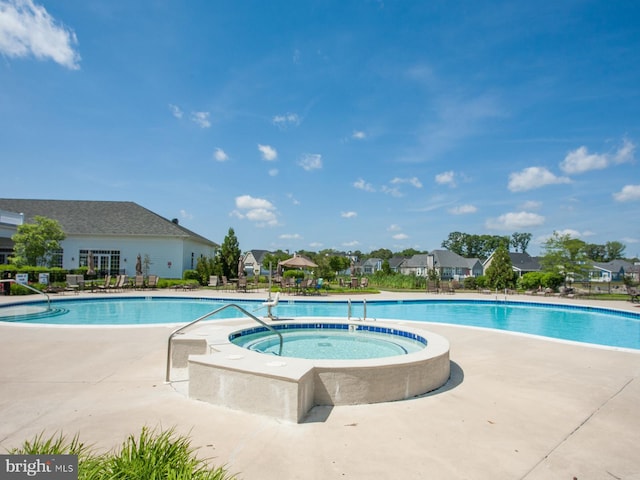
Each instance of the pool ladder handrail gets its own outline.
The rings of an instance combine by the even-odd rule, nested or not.
[[[350,321],[351,320],[352,312],[352,306],[351,299],[348,299],[347,305],[348,307],[347,316],[347,320]],[[362,321],[366,321],[367,311],[367,306],[366,299],[363,299],[363,316]]]
[[[36,293],[41,294],[45,296],[47,300],[47,311],[51,310],[50,298],[48,294],[31,286],[27,284],[18,284],[20,285]],[[14,279],[2,279],[4,280],[0,280],[0,283],[9,283],[13,282],[17,284],[16,280]]]
[[[278,355],[281,356],[283,347],[283,339],[282,334],[271,326],[261,320],[257,317],[238,305],[233,303],[231,304],[227,304],[200,317],[194,320],[189,323],[178,328],[171,333],[168,339],[166,368],[165,383],[170,383],[171,358],[172,350],[172,344],[171,342],[174,336],[180,333],[199,322],[215,315],[229,308],[233,307],[274,333],[279,337],[279,348]]]

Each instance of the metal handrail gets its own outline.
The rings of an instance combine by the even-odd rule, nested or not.
[[[47,300],[47,311],[51,310],[50,299],[49,295],[27,284],[18,284],[36,293],[41,294],[45,296]],[[9,283],[13,282],[17,283],[15,279],[2,279],[4,280],[0,280],[0,283]]]
[[[187,324],[178,328],[171,333],[168,340],[167,357],[166,368],[165,383],[170,383],[171,354],[172,352],[172,338],[177,334],[185,330],[199,322],[217,314],[225,309],[233,307],[240,311],[280,337],[279,338],[279,348],[278,355],[281,356],[283,347],[283,338],[281,333],[252,314],[243,308],[236,304],[227,304],[194,320]]]

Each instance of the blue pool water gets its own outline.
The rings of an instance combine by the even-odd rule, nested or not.
[[[640,314],[588,307],[546,305],[535,303],[471,300],[403,300],[397,301],[367,301],[367,319],[395,319],[482,327],[537,335],[566,340],[617,347],[640,349]],[[226,304],[227,300],[204,298],[164,298],[140,297],[134,298],[91,299],[66,299],[52,302],[53,314],[45,313],[46,303],[40,302],[0,307],[0,321],[40,324],[93,325],[135,325],[189,322]],[[347,317],[347,301],[281,301],[274,311],[279,318],[316,317]],[[259,315],[267,314],[260,301],[234,301],[240,306]],[[352,302],[352,318],[363,317],[364,305],[359,302]],[[228,308],[215,319],[240,317],[241,313]]]
[[[298,323],[273,326],[281,333],[283,340],[281,356],[309,359],[322,359],[345,360],[379,358],[410,354],[426,348],[427,340],[418,335],[396,329],[366,325],[356,325],[321,323]],[[233,343],[247,349],[267,354],[279,354],[280,343],[278,337],[265,327],[257,327],[236,333],[229,338]]]

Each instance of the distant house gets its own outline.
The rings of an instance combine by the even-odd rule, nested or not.
[[[429,259],[430,255],[426,254],[416,254],[400,263],[399,268],[400,273],[407,275],[412,275],[422,277],[427,277],[430,268],[433,268],[433,263],[429,264]]]
[[[219,245],[179,225],[177,220],[171,221],[133,202],[11,199],[0,199],[0,263],[7,263],[13,248],[12,237],[21,223],[33,223],[35,215],[58,220],[67,238],[61,242],[62,251],[56,257],[57,266],[68,270],[85,266],[90,251],[94,257],[97,274],[120,274],[135,275],[138,254],[148,268],[148,273],[167,278],[181,278],[184,270],[195,268],[199,258],[213,256]]]
[[[594,262],[589,272],[589,280],[595,282],[601,282],[622,281],[627,272],[631,273],[634,271],[632,263],[624,260],[615,260],[608,262]]]
[[[388,261],[390,269],[392,272],[400,272],[400,268],[402,264],[408,258],[404,257],[395,256],[388,260]]]
[[[370,275],[382,269],[382,259],[378,258],[369,258],[360,265],[361,273],[366,275]]]
[[[482,275],[484,271],[481,261],[477,258],[466,258],[448,250],[434,250],[429,254],[431,267],[437,271],[441,280],[460,280],[469,277],[477,277]]]
[[[269,265],[264,265],[264,259],[267,254],[272,253],[267,250],[262,250],[254,249],[247,252],[244,256],[243,263],[244,261],[245,269],[246,273],[250,276],[254,275],[269,274]],[[273,264],[272,268],[276,268],[278,266]]]
[[[536,272],[541,271],[541,268],[538,257],[532,257],[527,253],[513,252],[509,252],[509,256],[512,264],[512,269],[519,277],[530,272]],[[494,251],[484,263],[483,266],[484,272],[491,264],[494,257]]]

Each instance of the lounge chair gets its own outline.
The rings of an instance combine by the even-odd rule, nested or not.
[[[126,282],[127,282],[127,276],[123,274],[117,276],[115,284],[112,286],[110,286],[109,290],[115,291],[124,290]]]
[[[147,288],[154,289],[156,289],[158,285],[159,277],[156,275],[149,275],[147,282]]]
[[[134,287],[136,289],[140,289],[144,288],[144,276],[142,275],[137,275],[135,276]]]
[[[110,275],[106,275],[104,280],[104,284],[100,285],[97,286],[98,289],[102,291],[106,291],[111,288],[111,277]]]
[[[240,277],[238,280],[236,291],[242,291],[246,293],[247,291],[247,278],[243,276],[244,277]]]
[[[66,277],[66,284],[65,291],[70,291],[76,293],[78,293],[80,289],[84,288],[84,279],[83,275],[68,274]]]
[[[209,281],[208,286],[211,287],[217,288],[218,286],[218,280],[219,280],[217,275],[211,275],[209,279]]]
[[[360,288],[368,288],[369,280],[367,277],[363,277],[360,282]]]
[[[630,301],[633,303],[638,302],[640,301],[639,296],[640,298],[640,290],[637,290],[639,289],[632,287],[627,288],[627,292],[630,296]]]

